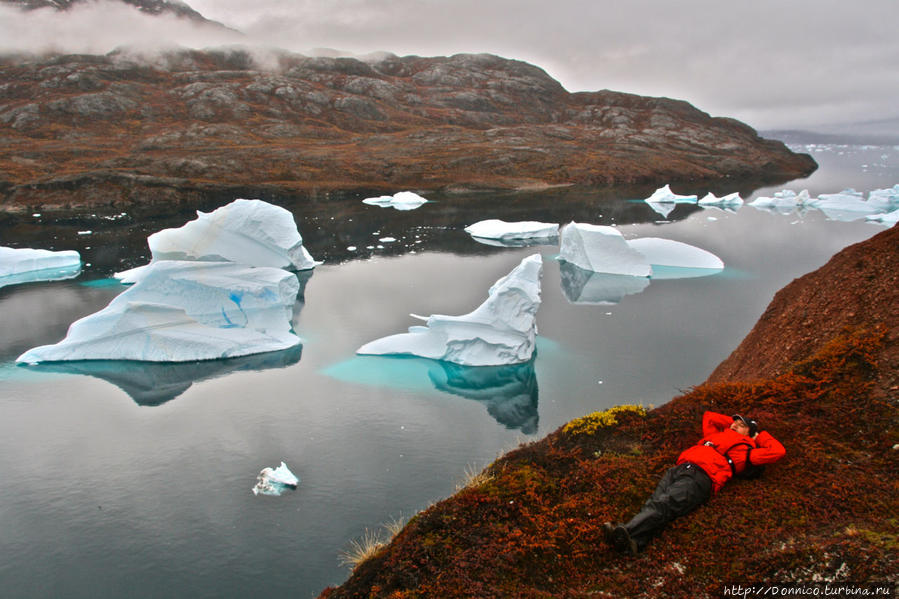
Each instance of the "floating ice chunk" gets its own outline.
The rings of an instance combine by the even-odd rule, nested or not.
[[[719,272],[725,267],[723,261],[712,253],[697,247],[681,242],[661,238],[648,237],[630,240],[627,244],[645,257],[652,266],[652,279],[671,278],[686,278],[698,276],[705,276]]]
[[[791,190],[786,189],[775,193],[772,197],[762,196],[757,198],[749,203],[750,206],[760,209],[768,209],[779,213],[786,214],[793,212],[796,208],[808,205],[812,201],[807,190],[803,190],[798,194]]]
[[[0,247],[0,288],[9,285],[31,282],[61,280],[75,278],[80,274],[82,265],[80,255],[77,251],[53,251],[41,249]]]
[[[299,478],[292,473],[282,460],[279,467],[273,469],[269,467],[264,468],[257,477],[257,483],[252,489],[253,495],[261,495],[280,496],[286,489],[296,489],[299,483]]]
[[[708,194],[698,201],[698,205],[710,206],[739,206],[743,204],[743,200],[737,192],[732,193],[721,197],[717,197],[713,193],[709,192]]]
[[[198,218],[179,228],[160,231],[150,236],[148,242],[154,260],[229,261],[254,266],[264,266],[302,270],[314,268],[315,262],[304,246],[293,216],[288,210],[260,200],[239,199],[210,213],[197,212]]]
[[[697,203],[697,195],[678,195],[673,192],[668,184],[666,185],[658,189],[649,197],[644,200],[648,203],[689,203],[693,204]]]
[[[295,274],[277,268],[257,268],[231,263],[160,261],[146,267],[137,283],[112,300],[107,307],[72,324],[65,339],[56,344],[34,348],[20,356],[17,361],[29,363],[69,360],[128,360],[170,362],[226,358],[285,349],[299,344],[300,340],[291,330],[292,311],[298,295],[300,285]]]
[[[871,215],[866,216],[867,220],[881,223],[891,225],[896,224],[899,220],[899,208],[890,212]]]
[[[809,201],[808,205],[823,212],[829,219],[848,222],[862,219],[867,215],[878,213],[884,211],[884,205],[877,202],[872,203],[865,201],[863,194],[852,189],[847,189],[838,193],[832,194],[822,194],[816,199]]]
[[[561,245],[559,258],[583,269],[595,272],[636,276],[651,276],[651,265],[642,254],[630,246],[621,233],[613,227],[572,222],[561,229]]]
[[[409,191],[402,191],[391,196],[387,195],[363,199],[363,203],[383,207],[391,207],[397,210],[405,211],[415,209],[428,202],[428,200],[413,192]]]
[[[546,223],[534,221],[508,222],[496,219],[488,219],[473,224],[463,229],[475,238],[479,238],[506,241],[538,239],[551,239],[559,236],[559,225],[554,223]]]
[[[534,353],[537,331],[535,315],[540,304],[540,280],[542,273],[542,259],[539,253],[526,258],[507,275],[498,280],[489,290],[487,300],[472,312],[459,316],[432,315],[426,318],[426,325],[410,327],[409,332],[385,337],[363,345],[356,353],[364,355],[413,355],[471,366],[485,366],[523,363],[531,359]]]
[[[881,206],[884,212],[889,212],[891,207],[899,207],[899,183],[890,188],[873,190],[869,193],[868,202]]]

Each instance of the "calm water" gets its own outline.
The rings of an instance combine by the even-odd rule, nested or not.
[[[305,343],[296,351],[227,361],[167,366],[113,363],[75,364],[55,369],[15,367],[13,359],[31,346],[59,341],[72,321],[101,308],[123,288],[106,280],[111,272],[146,262],[146,234],[185,223],[191,213],[84,214],[61,220],[42,215],[0,221],[0,244],[80,250],[90,264],[78,280],[0,288],[0,594],[6,597],[245,597],[265,594],[310,597],[349,575],[337,559],[350,542],[392,520],[406,518],[451,493],[467,469],[480,468],[519,443],[539,438],[574,417],[623,402],[658,405],[705,379],[748,332],[779,287],[825,263],[837,250],[884,230],[880,225],[828,221],[820,212],[780,215],[745,207],[734,213],[680,205],[666,220],[635,199],[650,195],[652,187],[612,194],[567,192],[443,197],[409,213],[363,205],[361,198],[322,197],[304,204],[273,198],[294,211],[309,252],[326,263],[301,277],[305,289],[295,309],[294,326]],[[627,237],[659,236],[691,243],[718,254],[728,266],[719,276],[657,281],[613,304],[577,303],[581,290],[554,259],[557,247],[495,248],[473,241],[461,228],[489,217],[618,224]],[[539,350],[534,363],[513,368],[464,369],[425,360],[353,357],[360,344],[414,325],[408,314],[465,314],[484,299],[489,285],[535,251],[544,255],[543,303],[538,314]],[[785,187],[819,193],[887,187],[899,181],[897,148],[831,148],[813,151],[822,168],[808,180],[755,191],[762,196]],[[260,469],[284,460],[302,480],[299,489],[279,497],[255,497],[250,490]],[[707,191],[674,185],[678,193]]]

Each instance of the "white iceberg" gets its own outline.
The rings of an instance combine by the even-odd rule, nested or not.
[[[480,221],[469,226],[464,229],[470,235],[477,238],[492,239],[504,241],[514,240],[547,239],[557,237],[559,233],[559,225],[554,223],[546,223],[535,221],[508,222],[497,219],[489,219]]]
[[[262,470],[257,477],[257,483],[252,489],[253,495],[259,495],[280,496],[286,489],[296,489],[300,481],[298,477],[291,472],[285,463],[281,461],[280,466],[276,468],[267,467]]]
[[[104,309],[74,322],[63,340],[56,344],[34,348],[21,355],[16,361],[27,363],[72,360],[131,360],[161,362],[174,362],[226,358],[286,349],[298,345],[301,341],[291,330],[292,311],[299,292],[299,283],[296,274],[277,268],[257,268],[226,262],[159,261],[145,267],[135,285],[114,298]]]
[[[697,195],[680,195],[673,192],[668,184],[658,189],[649,197],[643,200],[648,203],[686,203],[693,204],[697,203],[698,197]]]
[[[148,241],[153,260],[226,261],[249,265],[304,270],[313,268],[316,264],[304,246],[292,213],[285,209],[260,200],[238,199],[209,213],[197,212],[198,218],[179,228],[163,230],[149,236]]]
[[[491,366],[528,362],[534,355],[537,332],[535,316],[541,302],[540,293],[542,269],[542,259],[539,253],[526,258],[507,275],[497,281],[489,290],[487,300],[472,312],[459,316],[433,315],[423,319],[427,325],[410,327],[409,332],[385,337],[364,345],[357,350],[358,355],[413,355],[471,366]]]
[[[737,192],[736,192],[719,197],[710,192],[698,201],[698,205],[709,206],[718,206],[735,207],[743,204],[743,200]]]
[[[710,275],[724,270],[724,263],[720,258],[710,252],[688,244],[672,240],[650,237],[628,240],[629,246],[643,255],[652,267],[651,278],[656,279],[685,278]]]
[[[780,213],[789,214],[798,207],[807,205],[814,200],[810,197],[808,191],[804,189],[798,194],[791,190],[785,189],[769,197],[765,196],[759,197],[749,203],[750,206],[761,209],[768,209]]]
[[[830,194],[822,194],[817,198],[808,202],[808,205],[823,212],[829,219],[847,222],[862,219],[869,215],[880,213],[889,207],[889,202],[882,201],[882,196],[875,195],[874,201],[865,200],[863,194],[853,189],[847,189],[838,193]]]
[[[869,192],[868,202],[874,205],[880,206],[883,212],[890,212],[892,208],[899,208],[899,183],[890,188],[873,190]]]
[[[650,264],[642,254],[630,246],[621,233],[614,227],[571,222],[561,229],[560,253],[559,258],[585,270],[602,273],[649,277],[652,271]]]
[[[878,222],[889,225],[893,225],[899,222],[899,208],[890,212],[871,215],[866,216],[866,219],[870,221]]]
[[[80,255],[77,251],[72,250],[64,251],[53,251],[40,249],[0,247],[0,287],[21,283],[70,279],[76,277],[80,274],[82,265]]]
[[[391,207],[397,210],[405,211],[415,209],[428,202],[428,200],[413,192],[409,191],[402,191],[391,196],[389,195],[367,198],[363,200],[363,203],[382,207]]]

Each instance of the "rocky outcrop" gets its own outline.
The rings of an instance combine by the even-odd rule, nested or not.
[[[899,566],[897,546],[899,498],[895,492],[895,473],[899,467],[897,365],[899,226],[844,250],[819,270],[796,280],[778,294],[763,317],[738,350],[702,385],[649,412],[638,406],[622,406],[576,419],[538,442],[524,445],[495,461],[453,496],[414,516],[389,544],[373,548],[342,586],[325,589],[321,599],[368,597],[577,597],[708,598],[740,593],[755,582],[759,593],[784,591],[775,584],[793,583],[809,594],[845,589],[853,594],[875,594],[878,585],[886,590]],[[676,520],[637,557],[625,557],[607,547],[601,526],[604,521],[623,521],[635,513],[682,448],[697,441],[703,410],[750,413],[788,449],[786,459],[768,466],[761,479],[732,481],[694,513]]]
[[[182,18],[186,18],[203,23],[215,23],[208,20],[185,3],[180,1],[154,0],[119,0],[123,3],[129,5],[142,12],[151,15],[172,15]],[[91,0],[0,0],[0,4],[12,5],[24,10],[49,9],[64,11],[81,4],[85,4]]]
[[[730,119],[714,118],[681,101],[611,92],[570,93],[543,71],[530,64],[489,55],[461,55],[435,58],[383,56],[362,60],[277,53],[258,58],[243,50],[170,52],[149,59],[118,52],[105,56],[8,57],[0,63],[0,164],[4,205],[60,204],[71,200],[58,192],[60,180],[82,182],[81,194],[98,202],[127,201],[130,190],[110,184],[106,173],[160,179],[184,178],[192,189],[228,186],[270,186],[287,193],[323,188],[510,189],[529,187],[750,179],[781,181],[805,175],[817,167],[810,157],[792,153],[780,142],[762,139],[750,127]]]

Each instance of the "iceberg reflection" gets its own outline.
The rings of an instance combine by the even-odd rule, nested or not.
[[[495,366],[469,366],[412,356],[369,356],[361,355],[331,366],[323,372],[327,375],[342,381],[418,391],[433,388],[441,392],[479,401],[485,405],[489,414],[499,423],[510,429],[517,429],[527,434],[536,433],[538,423],[538,386],[533,359],[525,363]]]
[[[568,301],[573,304],[604,305],[618,304],[625,296],[641,293],[650,283],[650,278],[615,274],[600,273],[584,269],[565,261],[560,261],[561,285],[563,293]]]
[[[284,350],[225,359],[188,362],[155,362],[103,360],[48,362],[27,366],[32,371],[85,375],[102,379],[119,387],[140,406],[157,406],[176,398],[197,382],[221,377],[237,371],[252,371],[282,368],[298,363],[302,354],[302,344]]]

